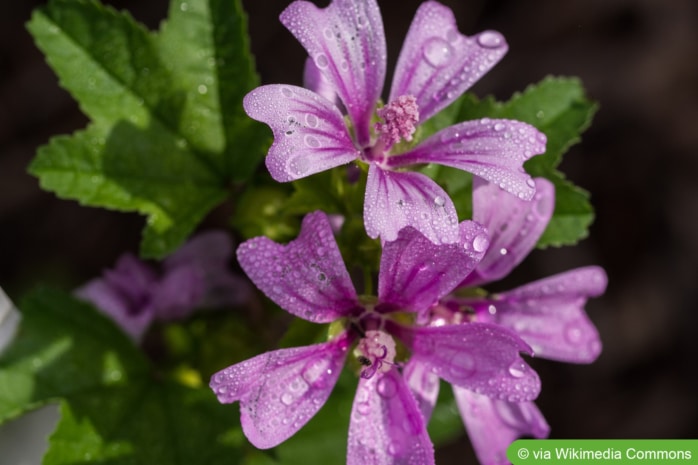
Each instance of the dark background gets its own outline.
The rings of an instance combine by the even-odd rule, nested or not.
[[[609,287],[605,295],[588,303],[587,310],[602,335],[605,350],[594,365],[580,366],[533,360],[544,382],[538,403],[552,427],[552,438],[698,438],[698,314],[696,289],[698,282],[698,4],[695,0],[468,0],[444,2],[455,10],[461,32],[470,35],[485,29],[500,30],[511,46],[507,57],[471,90],[482,96],[491,92],[501,100],[550,74],[579,76],[601,109],[582,142],[568,153],[561,167],[571,180],[590,191],[598,215],[588,238],[575,247],[535,251],[506,284],[516,285],[579,266],[598,263],[608,271]],[[70,96],[59,88],[55,77],[23,27],[37,1],[4,2],[0,22],[0,285],[15,299],[39,281],[72,287],[107,268],[125,250],[136,250],[143,221],[139,216],[83,207],[41,191],[25,170],[36,150],[53,135],[69,133],[88,123]],[[249,14],[253,48],[263,83],[300,83],[305,52],[278,21],[278,15],[289,1],[243,1]],[[393,68],[401,44],[419,0],[380,1],[389,46],[389,71]],[[134,17],[154,29],[167,12],[166,0],[106,2],[130,10]],[[470,447],[466,439],[438,451],[437,464],[473,463]],[[226,225],[224,207],[207,217],[206,225]]]

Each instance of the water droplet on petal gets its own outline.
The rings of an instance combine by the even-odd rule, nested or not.
[[[304,137],[304,141],[307,146],[311,148],[317,148],[321,145],[320,144],[319,140],[315,137],[311,135],[307,135]]]
[[[443,206],[445,204],[445,200],[443,197],[439,196],[438,196],[434,198],[434,204],[439,207]]]
[[[380,395],[385,398],[390,398],[394,396],[397,392],[397,386],[395,381],[391,378],[387,376],[383,376],[377,383],[377,390]]]
[[[504,248],[501,248],[499,252],[501,256],[502,255],[503,256],[508,254],[508,249]]]
[[[519,378],[523,377],[526,371],[526,366],[524,362],[519,360],[517,360],[512,363],[508,369],[509,373],[512,377]]]
[[[326,69],[329,65],[329,61],[327,57],[324,53],[319,53],[321,54],[316,55],[314,60],[317,67],[321,69]]]
[[[474,238],[473,241],[472,246],[473,244],[473,249],[477,252],[484,252],[487,248],[489,244],[489,240],[487,236],[484,234],[480,234]]]
[[[309,160],[305,157],[298,156],[289,160],[289,174],[295,177],[300,177],[304,175],[308,172],[310,168],[310,164]]]
[[[570,323],[565,329],[565,337],[567,341],[573,344],[579,344],[582,339],[582,331],[580,327],[575,323]]]
[[[286,87],[282,87],[281,90],[282,95],[288,98],[289,98],[293,96],[293,92],[290,88]]]
[[[311,128],[317,128],[319,124],[319,120],[317,116],[313,114],[306,114],[305,119],[306,125]]]
[[[359,414],[364,415],[368,415],[370,412],[370,404],[367,402],[362,402],[357,404],[357,410]]]
[[[483,31],[477,38],[477,42],[483,47],[492,49],[493,48],[498,48],[505,43],[503,36],[499,33],[495,31]]]
[[[501,131],[505,129],[506,127],[507,126],[503,123],[499,122],[494,125],[494,130],[497,131]]]
[[[526,183],[529,187],[534,188],[535,188],[535,182],[532,178],[528,178],[526,181]]]
[[[293,402],[293,396],[289,393],[284,393],[281,397],[281,401],[283,404],[288,406],[292,404]]]
[[[440,68],[446,65],[453,56],[453,47],[446,41],[438,37],[434,37],[427,40],[423,47],[423,55],[428,64],[436,68]]]
[[[451,361],[450,370],[453,375],[459,378],[465,378],[469,377],[474,373],[475,369],[475,362],[472,356],[467,353],[462,352],[456,354]]]

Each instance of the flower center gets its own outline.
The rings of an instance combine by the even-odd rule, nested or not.
[[[383,331],[373,330],[369,330],[361,340],[354,351],[358,361],[363,367],[361,371],[361,377],[368,380],[378,372],[386,372],[390,370],[390,366],[394,365],[394,361],[396,354],[396,349],[395,342],[392,337]]]
[[[383,145],[385,151],[389,150],[392,146],[402,140],[411,141],[416,128],[415,126],[419,119],[419,109],[414,96],[408,95],[403,95],[377,110],[377,114],[384,121],[376,123],[375,128],[379,138],[379,143]]]

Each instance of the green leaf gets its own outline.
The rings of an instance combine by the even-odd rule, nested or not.
[[[539,83],[528,87],[523,93],[514,95],[507,103],[499,103],[490,98],[481,101],[468,93],[457,102],[458,114],[456,121],[470,120],[484,117],[513,119],[523,121],[533,125],[546,134],[548,140],[545,154],[534,157],[525,164],[526,169],[532,176],[549,178],[556,188],[556,204],[554,214],[547,228],[538,243],[538,247],[571,245],[587,236],[589,226],[593,220],[593,210],[588,199],[588,193],[565,179],[564,175],[556,169],[564,153],[574,144],[580,141],[580,134],[589,126],[598,106],[587,98],[579,80],[574,78],[560,78],[548,77]]]
[[[229,183],[247,179],[265,154],[268,136],[263,127],[246,117],[241,106],[242,96],[258,84],[248,46],[244,15],[239,0],[172,1],[169,16],[158,35],[149,31],[128,16],[90,0],[55,0],[34,12],[27,27],[61,81],[61,85],[71,93],[91,122],[87,128],[70,136],[56,137],[39,150],[29,169],[40,180],[41,186],[63,198],[74,199],[86,205],[140,213],[148,216],[141,251],[144,256],[161,257],[181,243],[209,210],[227,197]]]
[[[50,440],[50,447],[44,461],[47,465],[90,463],[117,465],[149,465],[155,463],[238,464],[242,446],[246,447],[235,413],[220,405],[208,387],[192,388],[181,385],[154,371],[141,351],[112,323],[88,305],[58,291],[39,290],[21,301],[22,320],[17,336],[0,360],[0,423],[47,403],[60,401],[62,418]]]

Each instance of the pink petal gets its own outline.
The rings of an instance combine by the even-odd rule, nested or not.
[[[316,323],[328,323],[346,315],[358,305],[356,293],[337,246],[327,216],[320,211],[305,215],[298,238],[286,245],[278,244],[265,237],[253,238],[241,244],[237,251],[239,263],[254,284],[272,300],[285,310],[297,316]]]
[[[527,402],[515,403],[494,399],[454,386],[454,392],[461,416],[468,432],[472,444],[480,463],[484,465],[506,465],[510,463],[506,457],[506,450],[513,441],[521,437],[547,438],[550,428],[539,410],[533,402]]]
[[[591,266],[573,270],[531,283],[508,292],[500,294],[491,302],[496,308],[494,322],[513,330],[532,346],[536,356],[561,361],[577,363],[589,363],[594,361],[600,353],[602,347],[598,332],[583,310],[588,298],[599,296],[605,291],[607,280],[605,272],[599,267]]]
[[[333,85],[328,81],[312,59],[307,57],[304,68],[303,85],[306,88],[318,94],[327,100],[338,106],[342,104],[338,100]]]
[[[426,364],[410,360],[404,368],[403,375],[417,403],[425,423],[428,423],[438,398],[440,383],[439,377],[431,371],[430,367]]]
[[[453,13],[450,9],[436,2],[424,2],[416,14],[406,38],[398,60],[390,95],[391,101],[401,95],[411,95],[416,97],[420,110],[420,120],[424,121],[451,103],[469,88],[497,63],[507,51],[508,47],[502,35],[494,31],[486,31],[472,37],[467,37],[459,33]]]
[[[273,132],[274,142],[270,148],[266,160],[266,165],[271,175],[276,181],[283,182],[295,180],[351,162],[358,157],[359,153],[353,144],[342,115],[335,105],[313,92],[299,87],[284,85],[266,85],[258,88],[247,94],[243,101],[244,109],[250,117],[269,125]]]
[[[202,302],[206,291],[204,277],[201,269],[195,266],[180,266],[167,273],[153,288],[152,303],[158,320],[167,321],[185,318],[193,313]]]
[[[418,164],[434,163],[458,168],[476,175],[496,184],[501,188],[523,200],[530,200],[536,191],[533,179],[523,170],[523,163],[534,155],[544,153],[546,142],[545,135],[526,123],[510,120],[494,120],[487,118],[477,120],[460,123],[442,130],[427,139],[410,151],[400,155],[389,157],[386,162],[393,168],[397,168]]]
[[[399,374],[396,368],[384,373],[380,373],[368,379],[360,379],[352,409],[349,431],[347,458],[347,465],[421,465],[434,464],[434,449],[426,430],[425,423],[404,379]]]
[[[412,359],[428,366],[441,378],[452,384],[489,396],[516,402],[535,399],[540,391],[540,378],[520,357],[519,352],[531,353],[530,348],[517,336],[508,330],[495,325],[482,323],[470,323],[437,327],[420,327],[408,328],[389,322],[389,331],[398,336],[412,352]]]
[[[459,225],[459,240],[452,244],[435,244],[414,228],[408,227],[401,230],[396,240],[384,243],[380,266],[378,295],[380,302],[403,310],[416,311],[425,310],[454,289],[477,264],[483,255],[487,245],[487,231],[477,223],[470,221],[465,221]]]
[[[386,65],[386,47],[382,21],[378,7],[374,0],[353,1],[340,1],[334,0],[328,7],[321,9],[307,1],[294,1],[282,13],[280,17],[282,22],[304,47],[317,66],[323,73],[327,81],[331,83],[348,112],[357,131],[357,139],[361,147],[367,145],[370,139],[369,127],[371,118],[384,84]]]
[[[433,243],[453,243],[458,241],[458,220],[455,208],[448,194],[432,180],[423,174],[415,172],[400,172],[384,170],[372,164],[369,169],[364,204],[364,221],[367,233],[372,239],[380,236],[383,241],[393,241],[397,239],[399,230],[407,226],[412,226],[426,236]]]
[[[251,443],[260,449],[264,449],[276,446],[294,434],[312,418],[327,400],[337,380],[343,365],[349,343],[346,333],[330,342],[310,346],[285,349],[265,353],[227,368],[213,375],[210,386],[222,404],[240,401],[241,421],[244,433]]]
[[[92,303],[100,312],[107,316],[113,321],[135,342],[139,342],[155,317],[153,309],[148,302],[143,302],[143,305],[134,308],[131,299],[115,286],[109,284],[107,280],[101,279],[93,279],[76,290],[75,295],[82,300]]]
[[[475,286],[498,280],[509,274],[532,250],[545,229],[554,211],[555,191],[553,184],[544,178],[535,178],[535,195],[531,201],[522,200],[503,191],[496,185],[475,177],[473,187],[473,219],[487,228],[490,234],[490,247],[474,272],[466,278],[463,285]]]
[[[195,235],[175,252],[164,260],[163,265],[165,270],[170,270],[182,266],[190,266],[194,264],[205,270],[211,270],[216,272],[227,267],[229,261],[232,256],[233,248],[232,240],[229,234],[221,230],[210,230]]]

